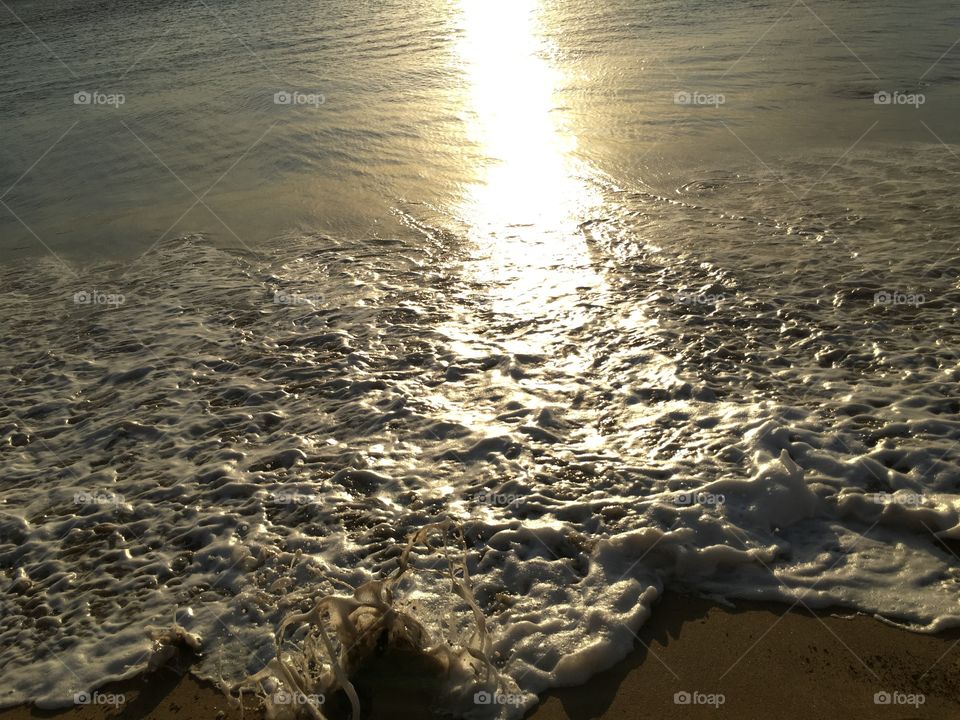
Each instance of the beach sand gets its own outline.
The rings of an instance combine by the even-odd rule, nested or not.
[[[801,718],[808,720],[823,718],[927,718],[941,720],[960,717],[960,630],[933,636],[906,632],[869,617],[839,611],[814,613],[769,603],[738,602],[732,609],[706,600],[668,593],[656,607],[651,620],[640,630],[634,651],[622,661],[581,686],[545,692],[542,704],[529,716],[530,720],[566,720],[648,718]],[[124,693],[126,702],[117,709],[89,706],[51,712],[22,707],[0,712],[0,720],[24,720],[28,718],[97,719],[104,718],[178,720],[187,718],[231,720],[241,717],[240,709],[230,704],[216,688],[187,676],[164,671],[102,689],[104,693]],[[376,661],[355,680],[364,706],[364,719],[429,718],[433,684],[429,663],[402,653],[392,653]],[[251,699],[243,716],[247,719],[261,717]],[[874,702],[876,693],[888,693],[895,701],[885,705]],[[675,693],[689,693],[691,704],[675,703]]]

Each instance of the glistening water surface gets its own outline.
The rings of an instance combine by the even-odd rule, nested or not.
[[[864,610],[926,632],[960,621],[958,447],[957,129],[960,13],[948,3],[821,3],[435,2],[348,4],[231,2],[9,2],[2,10],[0,222],[3,371],[0,418],[5,475],[0,513],[2,703],[69,704],[74,694],[161,663],[172,638],[188,639],[203,654],[195,672],[234,683],[265,669],[283,618],[397,570],[407,538],[425,526],[446,521],[462,534],[464,565],[489,637],[477,638],[473,609],[443,578],[437,554],[420,547],[393,601],[465,666],[451,681],[449,708],[481,716],[520,714],[549,685],[576,683],[622,657],[665,586],[725,598],[761,598]],[[496,677],[471,679],[467,646],[493,663]],[[484,686],[518,702],[475,706],[473,692]]]
[[[435,204],[463,219],[460,205],[493,181],[491,200],[511,183],[525,190],[484,221],[501,222],[531,199],[551,196],[563,178],[605,174],[630,187],[646,184],[666,193],[708,171],[750,168],[779,176],[781,159],[826,147],[834,159],[855,144],[956,143],[960,61],[951,46],[960,34],[960,14],[951,2],[823,2],[819,3],[474,1],[422,0],[372,3],[224,0],[60,0],[12,0],[1,9],[0,145],[0,236],[5,254],[43,253],[42,243],[73,260],[134,256],[160,239],[205,231],[220,244],[253,247],[283,231],[298,229],[360,238],[397,232],[390,212],[401,201]],[[874,105],[876,92],[924,95],[925,104]],[[794,190],[800,194],[820,176],[816,171]],[[77,93],[86,93],[88,104],[74,104]],[[278,92],[291,102],[275,103]]]

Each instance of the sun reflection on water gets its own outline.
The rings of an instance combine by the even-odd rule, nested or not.
[[[548,312],[554,322],[573,310],[581,288],[598,286],[603,282],[592,268],[586,245],[576,226],[600,206],[598,192],[587,183],[588,169],[573,156],[577,141],[556,101],[564,77],[551,61],[551,47],[543,37],[541,24],[543,13],[539,0],[458,0],[463,33],[458,52],[468,84],[467,100],[468,133],[486,159],[477,183],[467,188],[460,211],[481,258],[474,269],[478,279],[489,287],[494,311],[533,321]],[[559,328],[543,326],[525,333],[516,351],[541,352]]]

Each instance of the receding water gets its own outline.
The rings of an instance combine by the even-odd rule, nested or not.
[[[514,2],[10,2],[0,9],[0,201],[3,489],[0,510],[1,703],[67,704],[75,694],[164,661],[164,641],[185,637],[203,653],[196,673],[234,683],[272,668],[275,635],[285,617],[398,570],[408,538],[439,522],[464,565],[452,582],[442,555],[419,540],[390,602],[463,666],[451,681],[449,707],[464,713],[516,715],[549,685],[576,683],[624,656],[663,588],[865,610],[923,632],[960,624],[960,573],[949,542],[960,538],[958,248],[960,10],[948,3]],[[505,691],[517,704],[475,706],[473,691]],[[496,671],[483,682],[469,675],[481,655]],[[307,629],[287,639],[307,655]]]
[[[357,3],[287,0],[269,3],[186,0],[116,2],[13,0],[0,16],[4,62],[0,71],[2,247],[6,253],[43,253],[43,244],[73,260],[136,255],[158,240],[203,231],[219,244],[254,247],[284,231],[299,229],[359,238],[396,232],[391,212],[402,201],[431,204],[464,220],[462,205],[482,191],[492,200],[514,198],[484,221],[509,222],[509,214],[557,191],[564,177],[606,176],[631,187],[646,184],[666,192],[706,171],[748,168],[779,176],[783,160],[826,147],[835,158],[854,145],[956,142],[960,59],[948,50],[960,32],[960,12],[950,3],[842,2],[792,5],[733,2],[407,2]],[[924,105],[876,106],[876,92],[924,94]],[[706,103],[722,98],[721,106],[674,104],[678,93]],[[296,94],[292,104],[275,104],[276,93]],[[799,195],[817,180],[817,171],[794,189]],[[75,105],[76,93],[89,93],[92,104]]]

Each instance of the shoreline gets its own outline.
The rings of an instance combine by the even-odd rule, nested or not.
[[[865,615],[840,610],[811,612],[767,602],[738,601],[733,609],[712,601],[668,592],[659,600],[648,623],[641,628],[633,651],[624,659],[577,687],[553,689],[541,694],[541,704],[525,716],[529,720],[613,720],[642,717],[671,718],[846,718],[960,718],[960,628],[933,635],[911,633]],[[139,719],[176,720],[191,718],[215,720],[254,719],[263,717],[253,697],[246,699],[243,711],[211,684],[167,669],[102,688],[101,693],[124,694],[126,702],[118,707],[88,705],[56,710],[42,710],[24,706],[0,710],[0,720],[55,718],[65,720]],[[429,664],[396,651],[373,661],[354,680],[362,701],[364,720],[431,718],[430,699],[433,692]]]

